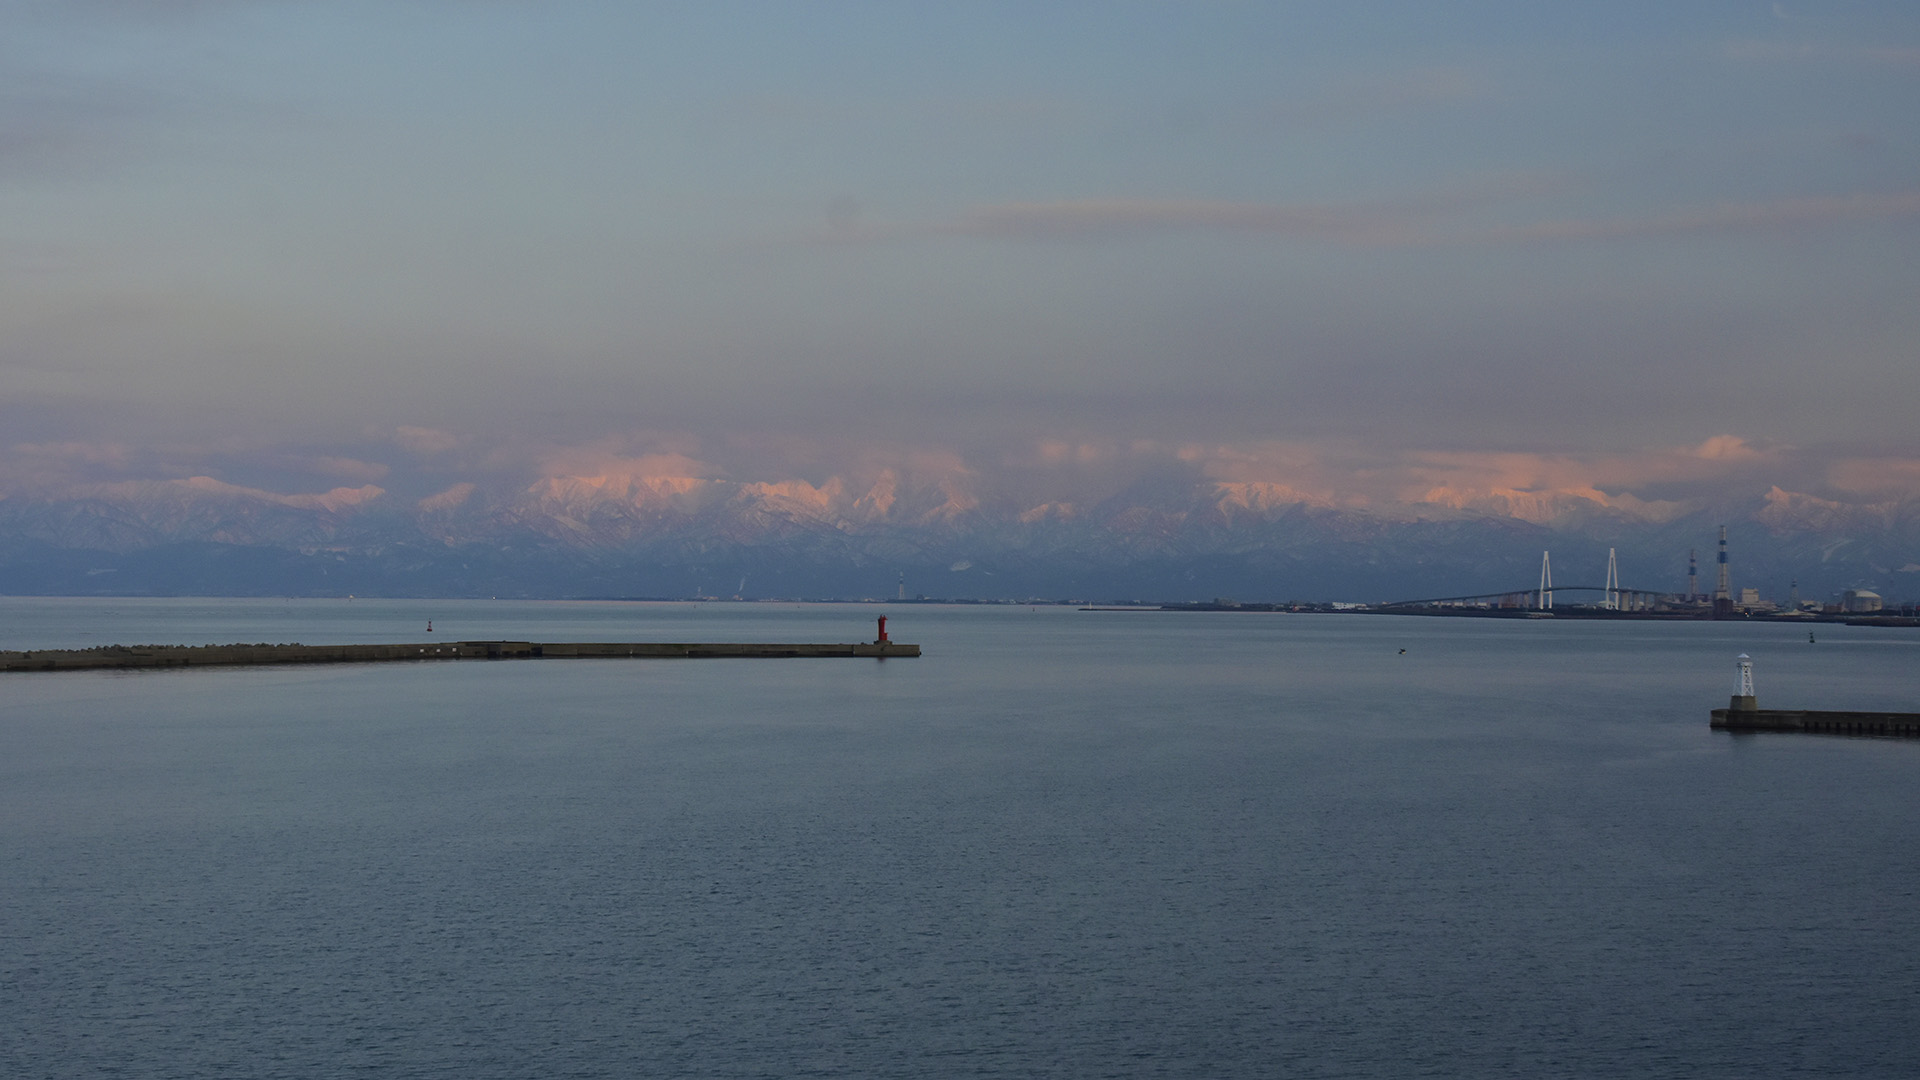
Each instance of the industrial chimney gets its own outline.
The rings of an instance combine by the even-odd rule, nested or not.
[[[1719,544],[1717,556],[1717,582],[1713,602],[1713,619],[1731,618],[1733,609],[1729,570],[1726,526],[1722,525],[1719,531]]]

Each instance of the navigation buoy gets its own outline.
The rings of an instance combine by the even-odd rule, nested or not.
[[[430,633],[433,632],[433,628],[431,620],[428,620],[426,628],[426,632]]]

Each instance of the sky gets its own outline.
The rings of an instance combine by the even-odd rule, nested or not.
[[[1857,500],[1920,496],[1920,8],[1908,3],[1130,2],[1025,4],[354,2],[7,0],[0,21],[0,487],[203,475],[290,492],[372,483],[424,497],[452,482],[658,466],[744,480],[821,479],[889,460],[1095,486],[1162,468],[1279,484],[1350,506],[1467,488],[1594,489],[1644,502],[1739,479]]]

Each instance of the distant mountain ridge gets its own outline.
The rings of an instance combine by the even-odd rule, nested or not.
[[[1281,484],[1203,479],[1141,481],[1105,499],[1027,503],[979,490],[962,476],[920,480],[886,469],[872,483],[740,482],[694,476],[555,476],[500,491],[463,482],[421,499],[406,499],[372,484],[290,496],[202,477],[120,482],[0,497],[0,591],[17,594],[387,595],[893,597],[904,574],[909,595],[974,599],[1057,598],[1173,600],[1399,599],[1526,588],[1537,582],[1541,551],[1552,549],[1556,579],[1563,585],[1602,583],[1608,547],[1617,548],[1626,585],[1683,590],[1688,548],[1700,551],[1703,588],[1711,588],[1714,532],[1722,522],[1732,529],[1735,582],[1781,600],[1794,579],[1809,599],[1867,586],[1895,600],[1920,595],[1920,500],[1844,504],[1774,487],[1706,509],[1577,491],[1434,492],[1425,501],[1382,509],[1341,506]]]

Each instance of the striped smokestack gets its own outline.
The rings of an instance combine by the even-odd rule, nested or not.
[[[1720,527],[1716,591],[1713,600],[1713,619],[1730,618],[1733,614],[1733,606],[1731,594],[1727,545],[1727,530],[1724,525]]]

